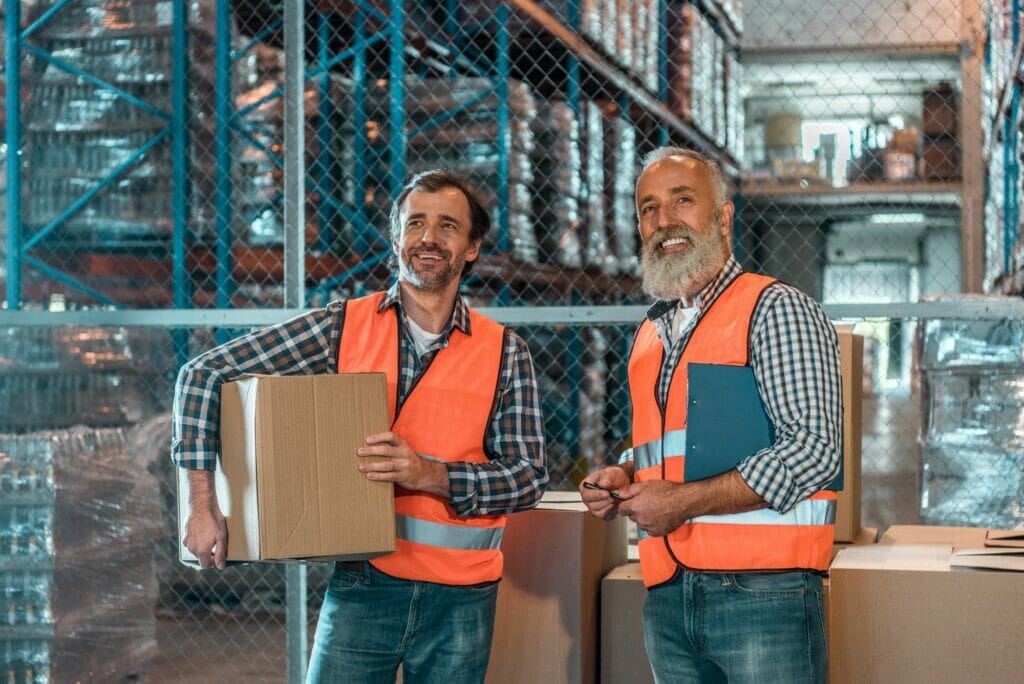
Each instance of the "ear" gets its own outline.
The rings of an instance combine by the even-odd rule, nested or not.
[[[477,239],[472,241],[466,253],[466,262],[474,262],[479,256],[482,243],[482,239]]]
[[[735,212],[735,204],[731,201],[726,201],[723,205],[720,211],[720,219],[722,235],[726,237],[730,237],[733,229],[733,223]]]

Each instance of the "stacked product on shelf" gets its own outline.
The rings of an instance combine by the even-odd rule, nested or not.
[[[639,277],[640,273],[635,195],[635,184],[638,166],[636,136],[636,128],[628,121],[619,116],[606,118],[606,127],[609,157],[607,165],[611,174],[612,227],[614,242],[614,252],[618,273]]]
[[[498,118],[499,99],[493,81],[481,78],[429,78],[407,77],[405,83],[406,158],[405,165],[406,176],[436,168],[448,168],[464,175],[479,189],[481,197],[491,213],[492,229],[485,243],[486,251],[507,251],[518,261],[535,264],[538,260],[538,249],[531,218],[532,210],[531,185],[534,181],[531,154],[534,147],[533,122],[536,116],[536,105],[531,89],[521,82],[510,79],[507,84],[509,117],[508,134],[500,129]],[[368,91],[366,106],[370,144],[381,161],[372,168],[368,188],[386,189],[388,185],[387,149],[391,138],[389,119],[391,102],[387,82],[379,81]],[[508,236],[500,235],[500,142],[503,134],[507,152],[507,192],[505,203],[508,214]],[[388,193],[377,191],[371,197],[380,227],[386,226],[390,199]]]
[[[923,93],[922,114],[921,177],[926,180],[939,181],[952,181],[960,178],[960,151],[957,136],[959,121],[958,93],[947,83],[942,83],[937,87]]]
[[[571,106],[564,100],[544,101],[539,107],[535,130],[536,142],[533,158],[534,167],[533,210],[541,261],[554,263],[569,268],[580,268],[584,264],[580,237],[581,219],[580,215],[583,190],[582,181],[580,127],[577,117]]]
[[[921,375],[922,428],[921,433],[922,468],[920,512],[926,524],[1012,528],[1024,523],[1024,436],[1020,427],[1024,422],[1024,324],[1016,320],[972,320],[938,319],[921,321],[918,333],[918,356]],[[964,301],[969,295],[940,297],[944,301]]]
[[[606,115],[601,105],[588,100],[584,106],[585,126],[584,167],[584,263],[606,273],[613,274],[617,273],[617,262],[610,243],[607,224],[608,218],[608,199],[605,163],[605,144],[604,121]]]
[[[39,57],[36,68],[26,75],[23,138],[26,160],[23,181],[23,217],[27,237],[43,229],[169,125],[171,106],[172,41],[170,32],[171,12],[167,3],[149,0],[127,3],[110,0],[84,0],[68,3],[40,26],[33,39],[54,58],[110,84],[153,109],[148,109]],[[172,227],[171,184],[171,136],[166,135],[140,160],[121,172],[102,190],[66,219],[56,236],[64,245],[127,244],[161,244],[169,239]],[[188,9],[192,35],[189,41],[190,117],[190,164],[199,169],[209,168],[207,154],[212,148],[212,107],[209,100],[213,82],[211,41],[203,37],[200,28],[213,25],[202,20],[208,3],[191,3]],[[208,215],[209,174],[193,173],[189,221],[197,229]],[[51,0],[36,3],[30,21],[59,4]]]
[[[739,47],[726,31],[716,30],[716,20],[706,15],[696,3],[683,2],[671,5],[666,18],[666,29],[668,33],[668,106],[676,114],[691,124],[719,147],[725,149],[738,159],[742,156],[743,138],[742,66],[739,60]]]

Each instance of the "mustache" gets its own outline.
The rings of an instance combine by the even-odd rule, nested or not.
[[[684,238],[694,241],[697,234],[695,230],[684,224],[675,224],[660,231],[648,241],[651,249],[658,249],[666,240]]]
[[[416,248],[408,250],[409,254],[414,256],[429,255],[434,255],[444,257],[448,257],[452,253],[439,247],[431,246],[423,246],[425,247]]]

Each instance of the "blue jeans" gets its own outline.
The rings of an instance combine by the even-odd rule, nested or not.
[[[404,684],[438,683],[449,684],[477,684],[483,681],[489,659],[498,586],[497,582],[469,587],[450,586],[396,578],[380,572],[364,561],[359,570],[351,570],[337,564],[330,580],[320,613],[306,683],[372,684],[394,684],[398,666],[402,663]]]
[[[827,657],[824,627],[822,581],[819,574],[807,572],[721,574],[681,571],[674,580],[649,591],[644,608],[644,637],[653,672],[657,683],[698,682],[817,684],[827,680]]]

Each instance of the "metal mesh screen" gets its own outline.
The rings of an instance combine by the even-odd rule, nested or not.
[[[311,307],[390,284],[388,215],[391,200],[411,173],[442,166],[463,172],[477,185],[491,212],[493,227],[463,293],[477,307],[642,304],[633,190],[642,155],[662,143],[700,149],[723,163],[736,207],[733,247],[743,266],[791,282],[828,306],[899,306],[962,291],[1023,292],[1019,236],[1019,22],[1011,2],[938,0],[829,2],[708,0],[403,2],[326,0],[305,4],[302,49],[287,53],[282,3],[257,0],[27,0],[0,8],[8,41],[0,41],[0,92],[13,95],[0,120],[6,143],[0,146],[0,277],[7,309],[279,308],[285,303],[286,241],[302,245],[303,302]],[[111,572],[119,586],[138,587],[154,610],[135,631],[107,636],[145,647],[110,678],[143,669],[150,681],[280,680],[285,667],[283,567],[264,563],[218,573],[199,573],[177,564],[176,498],[167,450],[172,381],[181,362],[240,330],[15,326],[0,329],[0,431],[17,443],[70,440],[75,426],[114,433],[111,459],[134,443],[160,500],[159,531],[126,529],[120,543],[153,550],[152,571]],[[1012,319],[927,319],[910,313],[878,318],[852,314],[866,339],[863,438],[863,523],[876,527],[915,522],[1004,526],[1021,520],[1019,327]],[[628,442],[629,422],[625,366],[635,320],[581,327],[541,314],[517,328],[530,345],[538,371],[553,488],[570,489],[589,471],[614,459]],[[53,600],[51,584],[29,584],[21,554],[52,532],[44,517],[60,505],[61,483],[43,503],[22,494],[44,486],[46,467],[18,446],[0,458],[0,572],[7,573],[0,647],[9,682],[60,680],[73,664],[54,661],[54,630],[77,618]],[[284,75],[290,59],[302,59],[302,225],[285,223],[285,147]],[[311,566],[309,606],[318,607],[327,571]],[[48,549],[49,567],[62,558],[58,539]],[[95,499],[116,504],[108,482]],[[28,510],[44,510],[39,529]],[[982,458],[970,468],[958,453]]]

